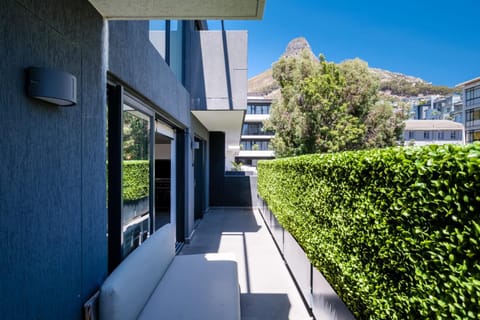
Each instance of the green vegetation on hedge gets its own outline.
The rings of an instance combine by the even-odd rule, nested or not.
[[[319,154],[260,162],[258,166],[258,191],[280,222],[297,240],[304,249],[313,265],[320,270],[358,319],[480,319],[480,143],[464,147],[448,145],[417,148],[395,148],[331,154]]]
[[[123,195],[124,201],[131,201],[140,199],[145,197],[149,195],[149,160],[123,160]]]

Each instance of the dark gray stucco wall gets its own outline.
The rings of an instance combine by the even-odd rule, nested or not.
[[[194,135],[201,139],[205,141],[205,162],[207,165],[203,169],[204,171],[203,176],[205,181],[203,187],[205,192],[204,197],[204,203],[208,208],[209,202],[209,192],[210,176],[209,171],[210,167],[208,165],[210,162],[209,149],[210,145],[209,140],[210,133],[208,131],[200,122],[196,117],[192,115],[191,118],[192,128]]]
[[[213,207],[217,206],[224,207],[249,207],[256,205],[256,177],[252,176],[229,176],[225,175],[225,133],[221,132],[210,132],[210,160],[209,175],[210,179],[209,198],[209,205]]]
[[[186,74],[186,86],[192,97],[192,108],[198,110],[226,110],[233,109],[242,110],[246,109],[247,100],[247,48],[248,35],[246,31],[192,31],[187,35],[186,44],[186,64],[192,72]]]
[[[167,115],[184,127],[190,127],[190,95],[178,80],[175,75],[149,40],[149,21],[109,21],[109,72],[122,81],[128,86],[151,102],[153,107],[159,112]]]
[[[1,0],[0,5],[0,119],[0,152],[1,156],[0,175],[0,248],[2,255],[0,261],[0,317],[4,319],[80,319],[82,315],[82,303],[95,291],[106,276],[107,266],[105,187],[105,98],[106,75],[105,22],[88,1],[34,0]],[[74,74],[77,79],[78,105],[68,108],[62,108],[26,97],[24,69],[31,66],[54,68]]]

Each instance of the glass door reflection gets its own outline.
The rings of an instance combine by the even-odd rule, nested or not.
[[[150,233],[150,198],[152,193],[150,189],[150,183],[152,174],[151,169],[151,117],[125,104],[123,107],[123,154],[122,187],[123,197],[122,220],[122,256],[125,257],[147,239]]]

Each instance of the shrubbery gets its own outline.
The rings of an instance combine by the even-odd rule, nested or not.
[[[131,201],[140,199],[145,197],[149,195],[149,160],[125,160],[123,163],[123,197],[125,201]]]
[[[390,91],[391,94],[403,96],[417,96],[422,95],[426,96],[439,94],[440,95],[448,95],[454,92],[454,90],[445,86],[435,86],[429,83],[419,82],[410,82],[404,79],[393,79],[389,81],[385,81],[380,84],[380,91]]]
[[[315,267],[320,270],[358,319],[480,319],[480,143],[464,147],[448,145],[417,148],[403,148],[311,155],[260,162],[258,166],[258,190],[280,222],[297,240],[304,249]]]

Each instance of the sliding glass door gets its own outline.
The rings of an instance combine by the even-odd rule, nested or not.
[[[152,207],[151,209],[152,183],[152,116],[145,113],[137,109],[127,101],[123,105],[123,157],[122,180],[123,197],[122,220],[122,257],[126,256],[148,238],[150,231]]]
[[[108,85],[107,130],[107,187],[109,272],[113,271],[120,263],[126,257],[146,240],[154,232],[159,231],[164,224],[172,224],[172,230],[176,229],[176,171],[176,137],[175,130],[165,122],[161,120],[159,115],[151,108],[133,95],[125,92],[123,87],[119,85]],[[171,235],[175,238],[175,232]]]

